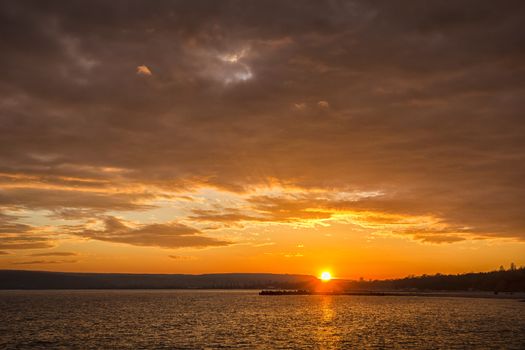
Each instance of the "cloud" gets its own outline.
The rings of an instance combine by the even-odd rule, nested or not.
[[[173,255],[169,255],[168,257],[175,260],[186,261],[192,260],[196,260],[196,257],[190,256]]]
[[[1,208],[48,211],[52,220],[80,220],[135,211],[155,210],[161,201],[158,192],[177,192],[212,188],[230,191],[242,201],[249,192],[275,181],[306,192],[382,192],[380,197],[343,202],[317,203],[314,195],[306,198],[251,198],[247,209],[219,210],[203,206],[190,215],[190,220],[228,222],[257,221],[289,222],[333,218],[337,208],[361,213],[362,225],[389,224],[396,217],[434,217],[431,225],[472,228],[460,236],[524,240],[525,156],[524,83],[523,54],[525,6],[523,2],[464,1],[423,3],[409,0],[403,11],[390,2],[349,1],[307,2],[298,6],[293,0],[244,4],[240,13],[238,1],[210,1],[198,6],[190,2],[165,2],[152,6],[144,0],[124,9],[119,2],[94,2],[79,5],[54,3],[44,6],[34,2],[3,2],[0,6],[1,65],[5,70],[0,87],[0,204]],[[153,246],[206,245],[218,242],[172,224],[121,228],[118,235],[107,229],[84,232],[95,239]],[[2,249],[50,247],[53,241],[25,226],[27,232],[11,232],[1,238]],[[136,63],[144,62],[162,72],[146,83],[129,72],[150,75],[151,70]],[[450,233],[427,232],[419,239],[446,241]],[[173,237],[148,233],[154,229],[173,233]]]
[[[76,260],[34,260],[32,261],[25,261],[13,262],[10,264],[17,265],[31,265],[50,264],[58,264],[75,263],[78,261]]]
[[[0,234],[11,234],[24,233],[28,232],[33,228],[29,225],[17,222],[18,217],[2,214],[0,212]]]
[[[49,210],[53,211],[58,215],[62,214],[66,216],[74,214],[77,216],[83,212],[86,214],[108,210],[141,210],[152,208],[152,206],[142,203],[148,199],[154,199],[153,195],[146,193],[113,193],[102,190],[89,192],[85,191],[70,189],[65,190],[61,189],[44,189],[27,187],[25,188],[8,188],[0,189],[0,206],[15,208],[24,208],[34,210]]]
[[[27,249],[37,249],[50,248],[54,246],[53,238],[49,236],[47,232],[42,232],[39,228],[26,224],[18,222],[19,217],[0,213],[0,249],[12,250]]]
[[[329,103],[326,101],[322,100],[317,102],[318,107],[323,108],[325,109],[330,107]]]
[[[279,197],[255,196],[247,199],[248,204],[252,206],[246,206],[244,213],[235,208],[225,208],[217,210],[209,210],[197,209],[193,210],[193,214],[188,217],[190,220],[230,223],[246,221],[257,222],[264,222],[287,223],[298,222],[306,220],[313,220],[328,219],[332,217],[332,213],[326,211],[321,208],[316,208],[317,204],[314,200],[310,201],[307,197]]]
[[[148,67],[144,65],[139,65],[141,66],[137,66],[136,72],[138,75],[142,75],[151,76],[152,74],[152,73]]]
[[[231,242],[202,235],[200,231],[194,228],[178,223],[171,223],[140,225],[136,227],[130,227],[120,220],[114,217],[108,216],[103,220],[104,229],[98,230],[85,229],[79,231],[74,229],[69,233],[90,239],[118,243],[122,243],[139,246],[153,246],[165,248],[176,248],[191,247],[198,248],[218,246],[226,246],[231,244]]]
[[[253,213],[253,215],[246,214],[235,208],[224,208],[220,210],[196,209],[192,210],[193,215],[191,215],[187,218],[194,221],[205,221],[216,222],[231,223],[243,221],[261,221],[259,222],[269,221],[269,218],[260,215],[260,213],[257,217],[258,213]]]
[[[33,256],[46,257],[57,256],[76,256],[79,254],[72,252],[45,252],[43,253],[35,253],[30,255]]]
[[[299,258],[304,257],[304,255],[299,253],[291,253],[287,254],[283,254],[284,257],[287,258]]]
[[[293,104],[293,108],[298,111],[303,111],[307,109],[307,104],[303,102],[299,102],[301,103],[295,103]]]
[[[443,235],[427,234],[423,235],[421,234],[417,234],[413,236],[417,240],[421,240],[422,242],[435,243],[439,244],[442,243],[452,243],[466,240],[466,238],[458,236],[452,235]]]
[[[15,250],[24,249],[39,249],[50,248],[55,247],[49,237],[33,236],[28,237],[24,236],[18,236],[12,237],[6,236],[2,236],[0,239],[0,248],[3,249]]]
[[[452,243],[472,239],[479,239],[485,237],[482,228],[458,226],[448,222],[444,218],[422,211],[406,209],[406,204],[398,203],[393,203],[392,208],[382,202],[389,200],[380,194],[373,194],[359,193],[347,194],[346,198],[339,193],[334,194],[330,191],[318,191],[312,192],[305,192],[267,196],[248,196],[242,205],[243,211],[233,208],[217,208],[213,210],[193,210],[194,215],[188,216],[190,220],[222,223],[226,226],[237,223],[248,223],[301,224],[312,225],[333,222],[353,224],[380,234],[386,234],[411,238],[415,240],[427,243]]]

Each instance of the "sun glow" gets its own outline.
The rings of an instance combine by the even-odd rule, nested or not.
[[[328,281],[332,279],[331,273],[326,271],[325,271],[321,273],[320,279],[323,281]]]

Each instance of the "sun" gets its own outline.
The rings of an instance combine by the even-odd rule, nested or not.
[[[331,273],[327,271],[325,271],[321,273],[321,277],[320,278],[321,280],[326,282],[327,281],[331,280],[332,278]]]

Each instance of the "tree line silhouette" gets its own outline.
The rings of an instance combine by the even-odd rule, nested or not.
[[[489,291],[497,293],[502,292],[525,292],[525,267],[517,267],[513,262],[508,270],[502,266],[496,271],[448,275],[438,273],[434,275],[409,276],[401,279],[375,280],[362,280],[349,282],[348,288],[352,289],[383,290],[414,290],[473,291]]]

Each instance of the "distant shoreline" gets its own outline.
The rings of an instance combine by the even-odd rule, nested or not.
[[[443,291],[415,292],[393,291],[366,291],[332,292],[319,292],[297,291],[273,290],[263,290],[258,294],[264,296],[282,296],[305,295],[317,296],[321,295],[336,296],[380,296],[425,297],[450,297],[473,298],[500,299],[525,299],[525,292],[501,292],[497,294],[489,292],[471,292],[467,291],[455,292]]]
[[[193,275],[187,274],[133,274],[111,273],[81,273],[14,270],[0,270],[0,290],[178,290],[241,290],[270,291],[265,295],[314,294],[310,291],[322,291],[326,294],[333,295],[407,296],[450,297],[513,299],[525,298],[525,268],[481,273],[472,273],[460,275],[427,275],[394,280],[359,281],[336,279],[324,282],[314,276],[306,275],[262,273],[230,273]]]

